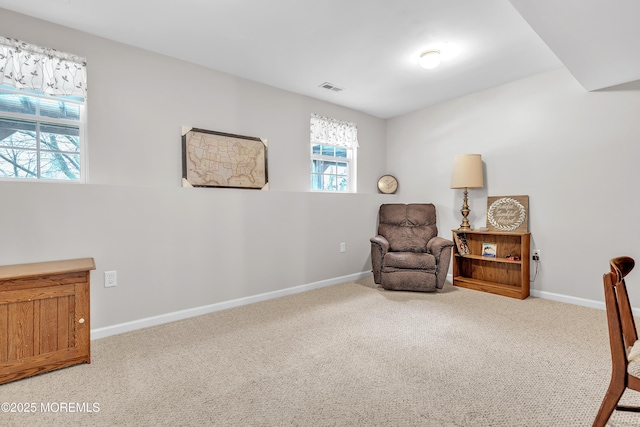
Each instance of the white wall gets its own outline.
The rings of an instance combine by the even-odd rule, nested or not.
[[[640,260],[639,236],[636,217],[640,209],[640,203],[636,194],[640,176],[638,161],[640,157],[640,91],[618,91],[586,92],[565,69],[560,69],[464,97],[388,121],[387,157],[389,171],[396,174],[402,183],[400,197],[403,201],[418,198],[431,200],[438,205],[441,230],[446,231],[458,227],[461,221],[462,190],[449,190],[452,163],[455,154],[482,153],[485,169],[485,188],[469,190],[472,228],[486,225],[487,196],[528,195],[530,208],[529,230],[532,234],[532,247],[541,249],[541,270],[531,289],[539,293],[552,293],[598,301],[603,301],[602,276],[608,269],[608,259],[622,255],[628,255]],[[640,287],[630,285],[631,298],[640,299]],[[634,282],[640,282],[637,272]]]
[[[4,227],[0,244],[1,265],[94,256],[98,269],[92,273],[92,329],[344,276],[369,270],[369,238],[375,231],[378,204],[389,202],[432,202],[437,204],[441,236],[460,225],[461,191],[449,189],[452,159],[457,153],[482,153],[486,169],[486,187],[470,191],[473,227],[485,225],[486,196],[529,195],[533,246],[542,249],[542,269],[532,287],[534,291],[602,301],[602,279],[609,258],[623,254],[640,258],[634,223],[639,202],[634,193],[638,175],[640,93],[620,91],[588,93],[563,69],[519,81],[386,121],[349,109],[272,88],[0,9],[2,35],[71,52],[87,57],[89,74],[89,185],[0,182],[0,219]],[[181,188],[180,131],[182,124],[269,139],[269,170],[271,191]],[[308,120],[311,112],[356,122],[359,130],[358,195],[308,193]],[[388,171],[401,180],[398,196],[376,195],[376,179]],[[103,271],[118,270],[118,288],[103,289]],[[347,253],[339,254],[339,242],[347,242]],[[118,66],[123,63],[133,75]]]
[[[88,63],[88,112],[89,184],[83,185],[0,181],[0,219],[3,230],[0,242],[0,261],[2,265],[94,256],[98,269],[91,274],[92,329],[303,285],[370,270],[369,237],[375,233],[378,204],[395,199],[376,192],[376,179],[385,172],[386,121],[365,114],[266,86],[0,9],[0,26],[3,35],[85,56]],[[271,191],[181,188],[181,125],[265,138],[269,141],[268,163]],[[358,172],[359,194],[322,194],[309,192],[309,119],[311,112],[355,122],[359,131]],[[103,271],[117,270],[118,288],[103,288]],[[339,253],[339,242],[346,242],[347,253]]]

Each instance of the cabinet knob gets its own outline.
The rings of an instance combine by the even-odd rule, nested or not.
[[[81,318],[77,321],[81,324],[83,324],[85,322],[84,318]]]

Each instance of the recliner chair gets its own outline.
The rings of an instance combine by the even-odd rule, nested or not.
[[[404,290],[432,292],[443,288],[450,263],[453,242],[437,236],[438,232],[436,224],[436,210],[434,204],[384,204],[380,206],[379,215],[378,235],[370,239],[372,268],[375,283],[388,290]]]

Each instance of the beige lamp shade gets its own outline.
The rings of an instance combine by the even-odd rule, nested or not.
[[[482,159],[480,154],[462,154],[464,155],[459,155],[454,158],[453,169],[451,181],[451,189],[474,188],[483,188],[483,178]]]

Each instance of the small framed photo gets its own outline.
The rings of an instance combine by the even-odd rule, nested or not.
[[[494,257],[495,259],[497,252],[497,245],[493,243],[483,243],[482,246],[482,256],[489,257]]]

